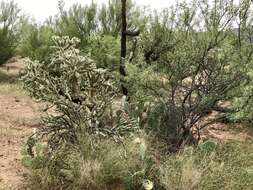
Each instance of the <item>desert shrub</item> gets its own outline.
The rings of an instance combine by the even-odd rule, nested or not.
[[[240,11],[239,18],[239,28],[242,28],[242,30],[235,30],[238,37],[238,46],[240,49],[240,59],[236,65],[236,69],[244,71],[246,80],[240,84],[240,87],[233,92],[231,96],[234,96],[233,101],[231,101],[231,106],[234,110],[233,112],[228,114],[229,118],[230,119],[236,122],[248,122],[252,123],[252,107],[253,93],[252,95],[253,80],[252,82],[253,77],[252,72],[253,74],[252,60],[250,59],[250,55],[252,52],[252,43],[253,41],[251,37],[252,35],[252,11],[250,10],[251,2],[249,1],[244,1],[240,3],[242,7]],[[248,59],[249,59],[248,64],[241,64],[241,62]]]
[[[101,30],[102,34],[107,35],[111,35],[115,37],[119,36],[121,29],[121,2],[116,0],[113,0],[108,2],[108,4],[103,4],[101,8],[98,12],[98,22],[101,26]],[[138,27],[139,29],[143,29],[147,22],[147,18],[145,12],[145,10],[143,10],[139,7],[131,0],[127,0],[126,7],[128,13],[127,15],[128,25],[129,29],[133,29],[134,27]]]
[[[59,0],[59,14],[54,17],[49,17],[44,24],[37,24],[33,22],[28,19],[24,20],[20,28],[21,34],[21,40],[18,49],[20,55],[28,57],[33,60],[45,61],[45,62],[49,61],[51,50],[52,42],[51,38],[55,35],[63,36],[76,37],[80,39],[80,43],[78,45],[82,50],[83,52],[87,53],[91,44],[90,39],[92,35],[96,30],[96,14],[97,8],[96,4],[89,5],[84,7],[78,4],[74,5],[67,10],[64,9],[64,2]]]
[[[2,1],[0,5],[0,64],[2,64],[14,55],[16,44],[17,46],[17,25],[19,21],[19,16],[20,10],[16,4],[12,1],[6,2]]]
[[[240,88],[241,90],[239,91],[240,95],[239,97],[233,99],[233,107],[235,110],[236,111],[228,115],[228,118],[235,122],[244,122],[251,123],[251,125],[253,120],[252,115],[252,101],[253,97],[252,93],[253,89],[252,88],[252,80],[249,85],[244,85]]]
[[[241,189],[250,189],[252,185],[252,173],[251,169],[252,165],[248,154],[252,146],[252,141],[247,144],[234,143],[220,144],[210,141],[202,143],[196,148],[187,148],[178,154],[169,156],[165,158],[165,162],[160,165],[160,180],[166,190],[174,189],[178,189],[182,190],[187,189],[234,189],[232,190]]]
[[[46,24],[41,26],[31,22],[29,19],[24,19],[21,24],[20,27],[20,42],[17,48],[18,54],[24,57],[28,57],[33,60],[38,60],[42,62],[44,61],[47,62],[49,58],[51,52],[50,46],[52,46],[52,42],[51,39],[55,32],[52,26]]]
[[[71,7],[67,10],[64,9],[64,2],[60,0],[59,7],[59,14],[58,18],[55,19],[55,24],[56,30],[58,35],[63,36],[65,36],[76,37],[80,39],[80,44],[79,44],[83,51],[87,52],[87,49],[90,44],[90,40],[89,38],[93,35],[91,34],[95,33],[98,27],[97,22],[96,16],[97,14],[97,7],[96,3],[93,2],[92,4],[85,6],[81,6],[80,4],[76,4]]]
[[[211,4],[208,2],[199,1],[189,4],[183,3],[178,5],[178,7],[163,12],[159,18],[155,18],[152,25],[146,28],[145,34],[141,43],[143,59],[145,63],[139,71],[141,77],[132,77],[134,83],[140,88],[145,89],[143,96],[153,96],[153,106],[149,117],[157,116],[153,132],[157,133],[169,146],[169,151],[176,151],[182,145],[196,142],[194,131],[198,133],[202,129],[211,123],[226,118],[226,113],[235,111],[220,106],[222,102],[230,101],[239,94],[234,93],[247,79],[246,72],[242,65],[250,65],[252,58],[252,44],[242,43],[246,40],[241,37],[241,43],[238,42],[238,36],[234,33],[232,24],[233,19],[237,17],[240,11],[248,10],[249,4],[242,3],[237,7],[227,1],[224,6],[222,1],[216,1]],[[219,112],[216,118],[211,118],[207,116],[214,110]],[[242,32],[251,26],[245,25],[238,30]],[[197,22],[198,18],[202,18],[205,22]],[[240,22],[244,22],[248,19],[243,17]],[[153,110],[155,114],[152,115]]]
[[[152,138],[146,136],[141,133],[139,137],[135,135],[129,138],[124,141],[125,147],[119,146],[114,142],[109,140],[101,141],[95,151],[90,149],[89,141],[82,145],[83,149],[81,152],[74,148],[67,146],[63,149],[56,151],[58,152],[53,159],[49,159],[45,162],[45,154],[42,160],[41,155],[43,145],[39,145],[34,152],[36,152],[35,157],[31,158],[29,154],[24,154],[23,162],[25,166],[31,169],[30,187],[33,189],[49,189],[87,189],[113,189],[113,187],[120,187],[126,189],[141,189],[146,181],[153,183],[154,188],[159,190],[182,189],[250,189],[252,185],[252,156],[251,152],[252,146],[252,140],[245,143],[232,142],[219,144],[211,140],[201,143],[196,147],[186,147],[177,153],[164,156],[160,154]],[[47,167],[40,167],[46,163]]]
[[[32,170],[30,181],[30,184],[32,188],[48,189],[49,187],[55,189],[99,189],[111,189],[114,187],[123,187],[126,189],[141,189],[144,180],[149,180],[158,185],[158,170],[155,156],[152,153],[152,148],[146,136],[142,134],[141,137],[135,135],[129,138],[124,141],[124,147],[117,144],[110,140],[105,140],[98,143],[97,148],[92,150],[88,141],[83,141],[82,145],[83,149],[79,151],[66,145],[63,149],[57,150],[54,159],[47,158],[46,153],[42,154],[44,146],[38,143],[34,152],[35,154],[33,158],[29,155],[25,147],[23,154],[24,156],[22,160],[23,165]]]
[[[235,122],[244,122],[251,123],[252,125],[253,118],[253,114],[252,116],[253,110],[252,111],[253,99],[253,71],[252,64],[246,67],[246,72],[247,80],[243,83],[241,83],[240,88],[235,91],[236,95],[232,102],[232,106],[234,110],[234,112],[228,114],[228,118]]]
[[[94,36],[91,41],[90,52],[92,59],[93,59],[97,62],[97,66],[100,68],[108,69],[110,71],[114,71],[118,70],[118,65],[119,59],[118,59],[120,47],[119,46],[119,41],[117,38],[107,35],[109,36],[104,35],[104,36],[97,35],[99,36]]]

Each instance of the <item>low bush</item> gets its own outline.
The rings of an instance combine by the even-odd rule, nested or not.
[[[140,69],[133,69],[134,73],[127,73],[130,80],[129,91],[138,93],[142,92],[142,97],[152,97],[152,105],[148,118],[154,121],[152,126],[148,125],[167,145],[167,152],[175,152],[187,144],[195,144],[200,137],[200,131],[212,123],[219,121],[226,120],[228,113],[234,113],[235,110],[228,106],[225,108],[221,105],[226,102],[231,102],[238,97],[245,102],[244,104],[240,102],[239,105],[245,105],[244,114],[249,116],[250,110],[246,103],[252,100],[250,93],[252,88],[248,88],[242,87],[245,92],[238,91],[241,85],[247,83],[250,77],[246,68],[251,67],[252,59],[252,43],[248,43],[242,36],[251,35],[248,24],[242,25],[244,26],[237,31],[243,35],[238,37],[233,31],[233,20],[239,16],[240,11],[245,11],[246,16],[241,18],[241,22],[248,23],[249,15],[247,11],[250,6],[249,1],[245,1],[238,6],[228,2],[223,5],[223,1],[218,0],[210,4],[206,1],[200,1],[189,3],[180,3],[174,8],[166,10],[152,20],[152,24],[141,34],[143,35],[140,46],[142,50],[137,57],[140,62]],[[194,22],[200,18],[204,18],[205,22]],[[219,112],[213,117],[209,117],[213,111]],[[239,106],[237,110],[243,110]]]
[[[96,144],[96,149],[91,149],[89,142],[83,141],[82,150],[78,150],[75,146],[70,146],[66,144],[66,146],[56,151],[53,158],[47,158],[46,147],[40,143],[36,143],[34,150],[34,157],[31,157],[26,148],[24,148],[22,161],[23,165],[32,170],[31,178],[30,182],[33,189],[39,188],[42,189],[67,189],[99,189],[111,189],[116,186],[120,186],[130,190],[133,189],[140,189],[143,184],[143,180],[147,179],[151,181],[157,181],[158,170],[155,156],[151,154],[152,147],[149,145],[146,135],[141,135],[141,137],[135,135],[124,141],[124,146],[120,146],[116,143],[110,140],[101,141],[100,143]]]
[[[24,57],[28,57],[33,60],[38,60],[41,62],[45,62],[49,61],[50,54],[51,52],[51,48],[49,48],[53,45],[51,39],[54,34],[54,32],[53,28],[48,25],[46,25],[40,26],[32,23],[27,19],[28,20],[23,20],[22,24],[20,26],[20,31],[21,35],[20,38],[20,42],[17,48],[18,54]]]
[[[212,141],[208,141],[200,144],[196,149],[191,147],[185,149],[178,154],[166,157],[164,163],[160,167],[160,180],[166,190],[174,190],[204,189],[208,190],[217,189],[231,189],[235,190],[244,189],[251,189],[253,176],[252,166],[252,154],[250,154],[250,150],[253,146],[252,141],[244,144],[236,143],[218,144]]]
[[[107,69],[110,71],[117,71],[119,66],[118,65],[119,60],[118,57],[120,53],[119,51],[120,49],[120,44],[118,39],[114,37],[107,35],[103,36],[95,36],[92,38],[91,39],[91,45],[89,49],[92,59],[94,59],[96,62],[98,67],[101,68]]]
[[[241,84],[240,88],[236,89],[238,90],[233,93],[237,93],[237,96],[233,99],[232,104],[233,109],[236,111],[232,112],[234,113],[228,114],[228,118],[235,122],[250,123],[252,126],[253,122],[253,97],[253,69],[252,64],[248,67],[247,68],[247,75],[246,73],[247,78],[248,78],[246,82],[242,83]]]
[[[159,153],[158,144],[153,143],[153,139],[141,133],[139,136],[134,135],[124,142],[125,146],[118,146],[115,142],[108,140],[100,142],[96,150],[91,150],[89,144],[83,144],[83,150],[79,151],[73,147],[66,146],[64,149],[58,150],[54,158],[47,158],[46,149],[40,148],[45,145],[38,144],[36,149],[34,149],[35,157],[31,158],[28,153],[23,153],[23,164],[32,171],[30,178],[29,184],[32,189],[73,189],[77,190],[82,189],[92,189],[96,190],[120,188],[124,189],[135,190],[143,188],[144,184],[148,182],[155,189],[159,190],[210,189],[231,189],[235,190],[252,188],[253,167],[251,150],[253,146],[252,141],[245,143],[232,142],[224,144],[219,144],[214,141],[208,141],[201,143],[196,147],[187,147],[176,154],[172,154],[166,156]],[[41,157],[43,150],[45,154]]]
[[[14,55],[17,42],[18,34],[17,29],[17,25],[19,21],[19,16],[20,10],[16,4],[12,1],[6,2],[2,1],[0,5],[0,65],[4,63],[10,58]]]

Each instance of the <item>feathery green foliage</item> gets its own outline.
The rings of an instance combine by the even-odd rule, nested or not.
[[[44,25],[40,26],[36,24],[32,23],[30,23],[29,19],[23,19],[20,25],[20,32],[21,34],[20,38],[20,42],[17,48],[18,54],[24,57],[28,57],[33,60],[37,60],[41,62],[45,61],[45,62],[49,61],[50,51],[51,51],[50,47],[52,44],[51,38],[55,33],[53,28],[49,25]]]
[[[146,69],[139,74],[140,77],[130,77],[137,88],[142,87],[144,92],[143,96],[152,96],[155,104],[162,108],[160,114],[156,114],[155,123],[161,138],[165,140],[171,148],[169,151],[175,151],[182,145],[194,142],[194,131],[199,131],[213,122],[226,118],[227,112],[234,112],[234,109],[223,109],[220,105],[222,102],[231,101],[239,95],[234,93],[239,87],[243,83],[247,82],[247,70],[241,65],[248,66],[252,63],[252,44],[247,43],[243,37],[238,38],[233,32],[233,20],[238,17],[240,11],[244,11],[248,9],[250,5],[241,4],[237,7],[228,0],[224,5],[224,1],[215,1],[209,7],[209,2],[199,1],[195,1],[190,4],[183,3],[178,5],[175,9],[168,10],[163,12],[160,17],[155,17],[152,26],[147,28],[142,43],[143,50],[141,53],[146,64]],[[242,36],[250,35],[252,33],[245,33],[245,30],[250,27],[250,20],[246,17],[240,20],[248,24],[238,29]],[[209,114],[213,111],[220,111],[218,117],[210,119]],[[237,44],[240,38],[241,43]],[[152,108],[157,111],[158,110],[154,107]]]
[[[16,44],[17,46],[17,39],[18,35],[17,29],[17,25],[19,21],[19,14],[20,10],[16,4],[12,1],[6,2],[2,1],[0,5],[0,65],[4,63],[10,58],[14,55]]]

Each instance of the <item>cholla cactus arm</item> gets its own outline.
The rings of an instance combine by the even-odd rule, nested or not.
[[[71,143],[77,143],[86,135],[92,135],[96,137],[119,139],[123,135],[135,129],[133,126],[134,122],[128,119],[109,122],[108,121],[116,118],[105,118],[106,114],[111,106],[113,99],[118,93],[111,75],[105,70],[97,68],[93,60],[86,56],[82,56],[76,47],[79,42],[78,38],[60,37],[53,37],[54,44],[53,49],[54,51],[48,63],[40,63],[36,61],[29,61],[27,67],[23,73],[22,80],[25,88],[34,98],[51,104],[54,108],[54,112],[43,118],[44,127],[41,132],[41,136],[46,135],[49,140],[49,145],[54,148],[60,145],[64,142]]]

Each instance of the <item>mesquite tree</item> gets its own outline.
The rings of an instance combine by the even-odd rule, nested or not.
[[[252,22],[246,17],[241,16],[244,10],[248,10],[250,3],[243,2],[238,6],[234,5],[232,0],[228,0],[224,1],[216,0],[211,6],[208,1],[196,1],[192,5],[181,4],[175,9],[173,9],[169,12],[165,12],[161,18],[156,20],[156,25],[152,26],[146,31],[144,45],[143,56],[153,72],[144,75],[145,79],[138,78],[139,81],[143,80],[142,84],[147,90],[145,96],[149,93],[154,97],[155,105],[161,105],[159,115],[158,113],[149,128],[156,129],[159,134],[170,146],[170,151],[174,151],[186,144],[194,142],[194,136],[196,132],[198,136],[201,129],[214,122],[222,120],[226,117],[227,112],[234,111],[228,106],[224,107],[221,103],[229,102],[238,95],[234,93],[238,86],[247,80],[246,68],[252,63],[252,45],[245,37],[252,35],[248,29]],[[235,21],[240,15],[241,26],[235,29]],[[209,116],[212,111],[217,111],[215,115]]]
[[[0,5],[0,65],[4,63],[6,61],[13,56],[17,42],[17,38],[18,34],[17,30],[17,26],[19,22],[20,17],[19,12],[20,14],[20,10],[17,5],[13,2],[15,1],[6,2],[2,1]]]

